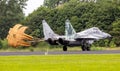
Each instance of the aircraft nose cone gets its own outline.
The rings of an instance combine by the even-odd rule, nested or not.
[[[109,34],[107,34],[107,37],[113,37]]]
[[[110,34],[106,33],[106,38],[111,39],[112,37]]]

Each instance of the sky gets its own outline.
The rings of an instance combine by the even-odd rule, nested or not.
[[[43,1],[45,0],[28,0],[27,3],[26,9],[24,9],[25,16],[28,16],[28,14],[32,13],[32,12],[42,5],[43,5]]]

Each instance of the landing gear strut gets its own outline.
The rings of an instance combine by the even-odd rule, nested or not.
[[[90,51],[90,46],[87,46],[86,49],[88,51]]]
[[[85,51],[86,49],[84,45],[81,46],[82,51]]]
[[[63,46],[63,51],[67,51],[67,46]]]
[[[90,51],[90,45],[83,45],[81,46],[82,50],[83,51]]]

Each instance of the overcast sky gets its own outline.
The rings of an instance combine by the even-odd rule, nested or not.
[[[25,8],[24,12],[26,16],[30,13],[31,13],[35,10],[42,5],[44,0],[28,0],[27,3],[26,10]]]

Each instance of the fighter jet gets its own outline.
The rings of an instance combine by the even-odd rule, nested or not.
[[[54,33],[53,31],[46,22],[44,19],[42,23],[43,23],[43,28],[44,36],[45,36],[44,38],[48,43],[52,45],[56,45],[60,44],[63,45],[63,51],[67,51],[67,46],[71,46],[69,47],[76,46],[81,46],[82,50],[85,51],[90,51],[90,47],[91,45],[94,41],[98,41],[98,40],[106,38],[111,37],[111,35],[107,33],[101,31],[99,28],[95,27],[90,28],[85,30],[81,32],[76,33],[76,32],[71,24],[69,20],[66,20],[65,25],[65,34],[64,36],[60,36],[60,35]]]

